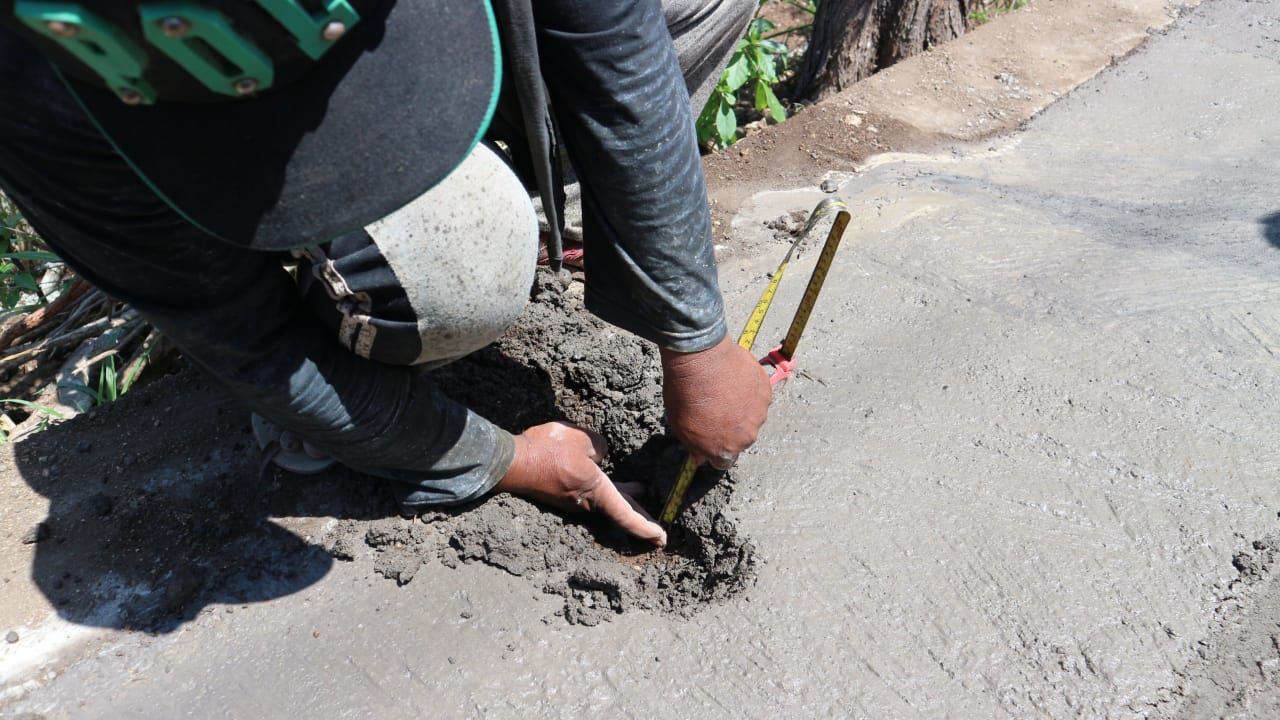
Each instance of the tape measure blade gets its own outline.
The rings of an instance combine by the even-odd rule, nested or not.
[[[660,516],[660,522],[668,526],[674,522],[680,511],[686,494],[696,473],[697,466],[691,458],[686,458],[681,471],[667,498]]]
[[[763,324],[788,263],[784,260],[779,266],[763,292],[760,299],[754,307],[742,332],[739,337],[738,345],[744,349],[750,351]]]
[[[793,357],[826,278],[851,217],[847,211],[841,209],[833,223],[814,269],[781,347],[781,354],[788,359]]]

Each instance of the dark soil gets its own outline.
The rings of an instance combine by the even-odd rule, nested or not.
[[[733,494],[734,480],[703,477],[665,550],[658,553],[601,524],[598,518],[570,517],[548,512],[519,498],[503,495],[463,511],[429,513],[416,522],[396,517],[373,522],[344,521],[331,528],[325,540],[337,558],[368,558],[380,574],[401,584],[409,582],[428,564],[484,563],[528,579],[545,591],[566,599],[561,615],[570,622],[592,625],[633,608],[687,614],[700,603],[724,599],[744,589],[755,578],[755,551],[723,512]],[[660,366],[655,348],[586,314],[581,301],[581,287],[541,272],[525,315],[501,340],[486,349],[437,372],[437,381],[446,392],[512,432],[548,420],[565,419],[596,430],[607,438],[611,452],[605,466],[615,480],[640,481],[652,487],[651,495],[640,500],[655,510],[684,457],[676,444],[663,436]]]

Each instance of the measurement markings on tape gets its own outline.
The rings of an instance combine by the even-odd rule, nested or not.
[[[789,248],[752,311],[738,341],[740,347],[750,352],[767,315],[783,275],[796,249],[812,231],[819,220],[836,210],[837,214],[783,342],[772,350],[759,362],[769,370],[771,385],[776,386],[788,379],[794,370],[794,354],[807,324],[850,219],[845,203],[830,197],[815,208],[805,226]],[[697,466],[692,457],[687,457],[665,503],[659,519],[663,525],[670,526],[675,520],[682,508],[685,496],[696,473]]]

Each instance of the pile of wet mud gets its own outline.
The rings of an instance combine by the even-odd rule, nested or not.
[[[670,531],[668,547],[658,552],[619,533],[594,516],[562,515],[505,494],[468,508],[428,513],[419,517],[335,521],[325,533],[324,544],[336,558],[373,562],[376,572],[402,585],[425,573],[479,562],[528,579],[544,592],[564,597],[564,608],[556,613],[571,623],[593,625],[629,610],[639,609],[686,615],[702,604],[726,599],[748,587],[755,579],[756,551],[725,512],[737,484],[733,477],[700,477],[677,526]],[[587,314],[582,301],[582,286],[547,272],[540,272],[523,318],[493,345],[434,373],[443,391],[513,433],[540,422],[563,419],[600,432],[609,442],[610,456],[603,464],[614,480],[646,482],[652,492],[638,500],[654,510],[676,475],[683,456],[675,442],[663,434],[660,364],[656,348]]]

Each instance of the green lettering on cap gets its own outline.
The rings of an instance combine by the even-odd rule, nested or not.
[[[14,5],[14,11],[19,20],[40,34],[53,40],[99,75],[111,89],[127,102],[134,104],[152,104],[155,99],[155,91],[142,78],[147,58],[139,47],[120,31],[94,14],[73,3],[39,2],[20,0]]]
[[[166,54],[211,91],[232,96],[246,96],[270,87],[274,79],[274,68],[269,58],[248,41],[236,33],[226,18],[216,10],[182,2],[141,5],[140,12],[144,34],[148,42]]]
[[[330,47],[359,21],[359,15],[346,0],[323,0],[319,11],[313,15],[295,0],[256,0],[257,4],[265,10],[293,36],[300,49],[313,60],[319,59]]]

